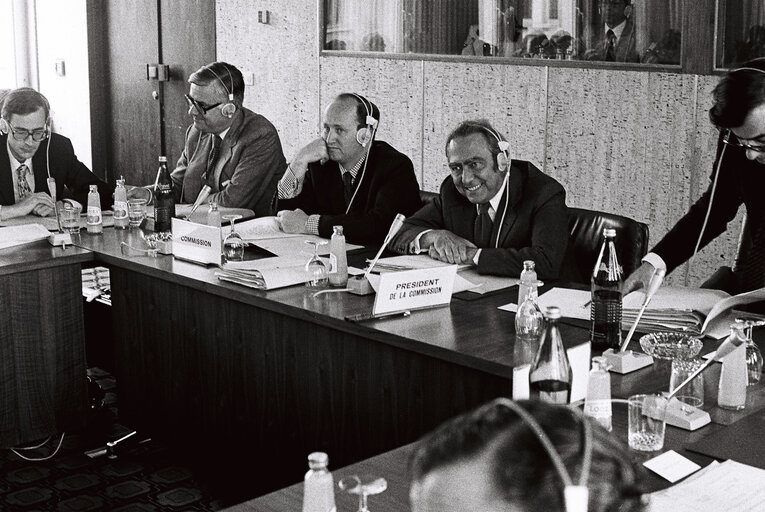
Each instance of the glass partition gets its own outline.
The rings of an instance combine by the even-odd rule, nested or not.
[[[573,60],[665,64],[680,64],[682,0],[374,0],[324,0],[325,50],[372,52]]]
[[[761,0],[741,0],[734,2],[718,1],[718,12],[716,60],[715,64],[717,68],[727,68],[734,67],[754,58],[765,57],[765,3]]]

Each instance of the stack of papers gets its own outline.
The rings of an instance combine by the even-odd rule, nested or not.
[[[28,243],[45,239],[51,234],[45,227],[38,223],[33,223],[24,225],[4,227],[0,228],[0,249]]]
[[[300,284],[306,282],[308,278],[305,268],[307,259],[299,255],[294,255],[239,262],[230,262],[221,266],[221,270],[215,273],[218,279],[258,289],[269,290]]]

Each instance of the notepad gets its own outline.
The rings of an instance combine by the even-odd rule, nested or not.
[[[0,249],[28,243],[45,239],[51,234],[43,225],[37,223],[5,227],[0,228]]]

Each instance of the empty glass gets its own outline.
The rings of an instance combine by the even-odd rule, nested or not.
[[[306,286],[312,288],[322,288],[328,286],[328,269],[326,265],[318,255],[318,246],[325,245],[329,242],[323,240],[319,241],[311,240],[305,240],[306,243],[313,246],[313,254],[305,266],[306,273],[307,275]]]
[[[338,483],[338,487],[342,490],[350,494],[355,494],[359,496],[359,506],[357,512],[370,512],[367,503],[367,496],[384,492],[387,488],[387,482],[384,478],[371,475],[354,475],[341,479]]]
[[[671,393],[690,376],[695,371],[705,363],[700,359],[696,358],[694,359],[673,359],[671,367],[671,373],[669,391]],[[704,402],[704,386],[703,373],[700,373],[683,388],[676,397],[681,402],[688,405],[699,408],[703,406]],[[683,408],[684,412],[687,409]]]
[[[631,396],[628,400],[628,444],[630,448],[640,451],[654,451],[662,449],[664,445],[666,409],[668,402],[666,398],[660,395],[650,395],[640,394]]]
[[[147,203],[146,199],[140,198],[132,198],[128,200],[128,208],[129,226],[132,228],[136,228],[140,226],[145,217],[145,206]]]
[[[69,203],[64,203],[63,208],[59,208],[60,224],[64,231],[65,232],[74,235],[79,234],[80,230],[80,220],[81,208]]]
[[[235,230],[234,222],[242,217],[242,215],[234,214],[222,215],[223,219],[230,221],[231,226],[231,230],[228,235],[224,238],[223,247],[224,257],[225,261],[243,261],[244,257],[244,250],[245,244],[241,236]]]
[[[763,366],[763,356],[760,349],[754,342],[752,336],[752,331],[754,326],[762,325],[762,321],[747,321],[746,336],[747,340],[746,353],[747,372],[748,382],[748,387],[759,383],[762,374]]]

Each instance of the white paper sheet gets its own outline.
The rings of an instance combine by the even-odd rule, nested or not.
[[[558,306],[563,317],[585,320],[590,320],[590,307],[591,293],[590,291],[561,288],[554,287],[545,293],[539,296],[537,303],[541,311],[544,312],[548,306]],[[513,312],[517,312],[517,304],[510,303],[499,307],[499,309]]]
[[[669,450],[643,463],[645,467],[671,482],[674,483],[700,469],[699,465],[687,458],[679,454],[673,450]]]
[[[33,223],[24,225],[4,227],[0,228],[0,249],[24,244],[47,238],[51,234],[44,226],[38,223]]]

